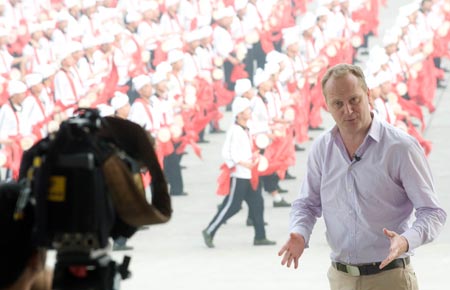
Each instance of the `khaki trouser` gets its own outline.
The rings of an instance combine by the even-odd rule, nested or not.
[[[329,267],[328,276],[331,290],[418,290],[417,278],[411,265],[407,265],[406,268],[399,268],[388,270],[372,275],[358,276],[356,277],[344,272],[339,271],[332,266]]]

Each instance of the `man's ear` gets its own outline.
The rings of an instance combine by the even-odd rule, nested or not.
[[[328,102],[326,97],[324,96],[325,103],[324,101],[326,111],[330,112],[329,111]]]

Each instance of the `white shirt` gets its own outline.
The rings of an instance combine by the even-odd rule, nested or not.
[[[393,124],[395,124],[396,120],[396,116],[390,104],[382,99],[383,98],[378,98],[374,100],[374,109],[377,113],[380,118],[388,123]]]
[[[267,104],[269,116],[270,119],[279,118],[281,117],[281,102],[280,95],[277,93],[271,92],[267,92],[265,95],[266,98],[268,103]]]
[[[31,126],[27,118],[21,112],[20,105],[15,108],[19,110],[14,111],[9,102],[3,105],[0,109],[0,139],[8,139],[9,137],[13,137],[19,135],[25,136],[31,134]]]
[[[74,75],[70,72],[66,73],[65,71],[61,70],[56,73],[54,81],[54,87],[55,91],[54,92],[56,101],[61,101],[62,105],[67,106],[76,104],[83,94],[83,89],[81,84]],[[73,108],[66,110],[69,116],[73,113]],[[70,77],[72,81],[68,78]]]
[[[158,44],[156,42],[160,39],[161,35],[160,30],[160,26],[158,23],[152,22],[142,21],[139,25],[137,31],[137,35],[143,40],[144,46],[147,50],[152,50],[156,49],[157,45]]]
[[[49,53],[46,49],[46,48],[40,45],[36,47],[28,43],[23,49],[23,54],[24,56],[28,56],[32,59],[27,63],[28,69],[28,70],[32,71],[36,68],[41,65],[48,64],[50,61],[49,57]]]
[[[180,17],[177,13],[176,17],[172,18],[170,17],[168,13],[164,13],[161,17],[160,23],[160,27],[163,35],[170,34],[168,35],[174,34],[181,35],[183,28],[182,17]]]
[[[171,100],[167,99],[162,99],[155,95],[154,94],[151,98],[152,107],[153,107],[155,112],[159,114],[158,118],[160,121],[160,126],[167,126],[171,125],[174,121],[174,112]]]
[[[53,109],[53,105],[50,101],[48,95],[44,89],[43,89],[39,98],[39,99],[31,95],[25,98],[22,104],[23,109],[22,110],[22,115],[28,119],[31,126],[35,126],[42,122],[52,113]],[[47,127],[46,127],[43,123],[38,125],[42,126],[41,127],[40,132],[43,138],[48,134]]]
[[[184,60],[183,69],[183,75],[187,77],[184,78],[194,79],[200,72],[200,63],[196,55],[185,52],[184,57],[183,62]]]
[[[12,63],[14,59],[7,50],[6,48],[0,48],[0,74],[2,74],[10,72]]]
[[[149,103],[143,104],[138,98],[132,105],[130,111],[128,118],[131,121],[136,123],[144,128],[145,130],[150,132],[153,136],[160,127],[160,116],[154,107]]]
[[[98,15],[98,13],[94,13],[89,17],[85,15],[81,16],[78,22],[81,30],[84,36],[88,35],[89,36],[97,36],[99,33],[100,26],[100,21]]]
[[[213,34],[213,46],[215,49],[218,55],[224,58],[227,58],[233,50],[234,48],[234,42],[231,35],[227,30],[220,26],[218,26],[214,29]]]
[[[269,133],[270,131],[269,125],[270,121],[268,110],[265,104],[260,96],[256,96],[251,99],[252,117],[249,124],[250,129],[252,134]]]
[[[225,142],[222,149],[222,155],[228,167],[231,168],[235,167],[235,171],[231,173],[232,178],[233,177],[244,179],[251,179],[251,170],[237,163],[242,162],[252,162],[252,143],[251,138],[249,132],[239,125],[233,123],[227,133],[226,137]]]

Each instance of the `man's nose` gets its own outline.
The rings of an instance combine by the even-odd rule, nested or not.
[[[345,109],[345,113],[347,114],[351,114],[353,111],[352,105],[349,103],[347,103],[344,105]]]

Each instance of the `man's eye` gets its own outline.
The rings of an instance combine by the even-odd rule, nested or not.
[[[352,104],[358,104],[360,99],[358,98],[352,98],[350,102]]]

